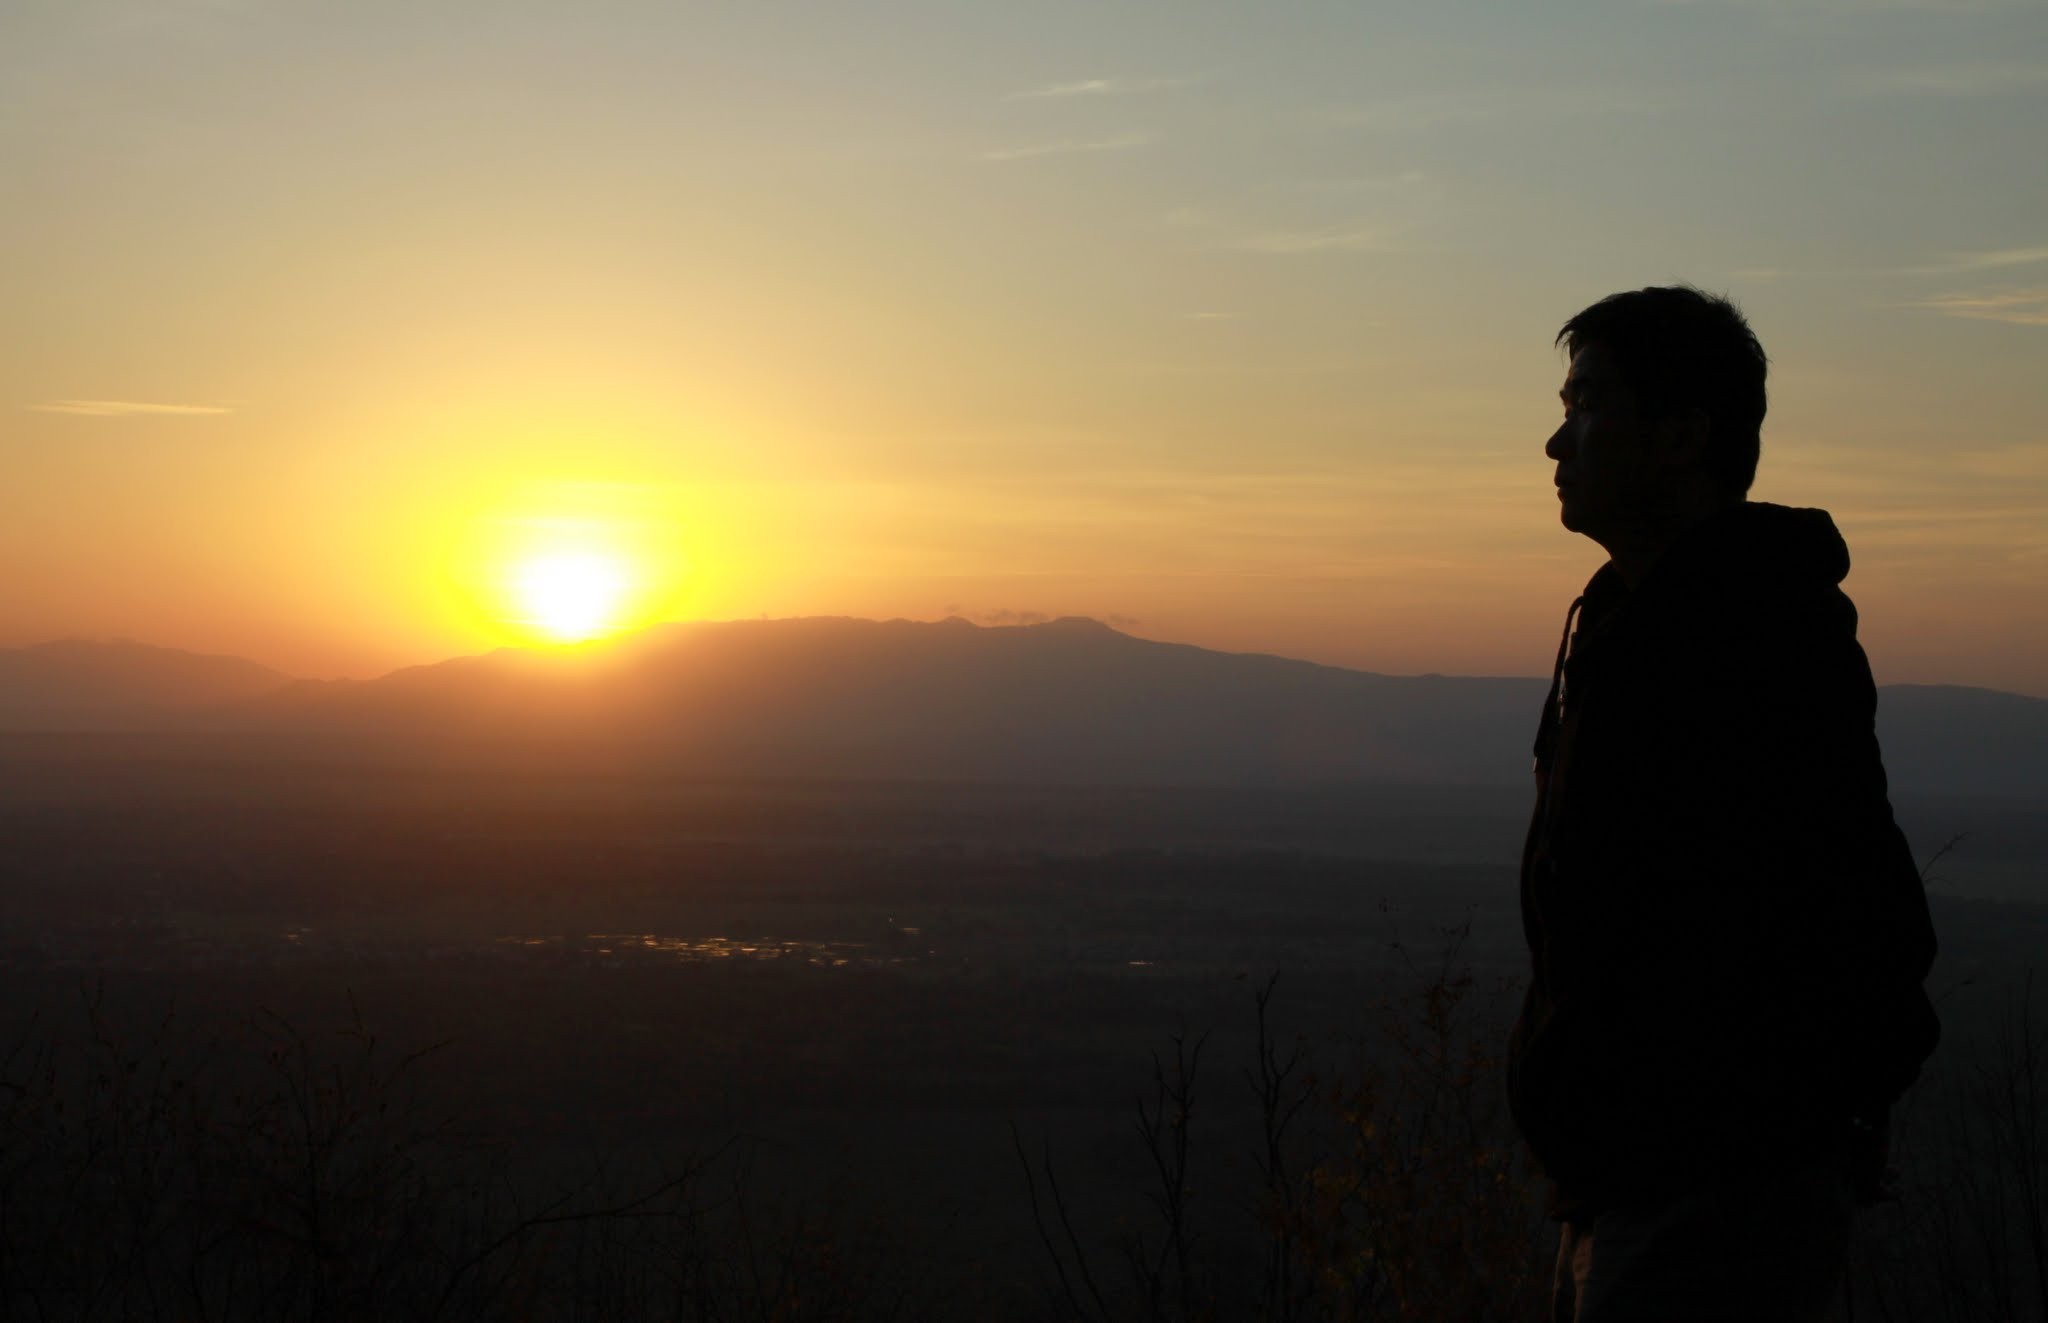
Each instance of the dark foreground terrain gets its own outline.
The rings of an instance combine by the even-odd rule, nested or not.
[[[512,1307],[531,1317],[1321,1317],[1341,1298],[1364,1317],[1508,1316],[1539,1288],[1544,1230],[1500,1122],[1493,1062],[1523,967],[1512,877],[1525,797],[1511,790],[1157,791],[671,780],[554,758],[388,762],[313,755],[276,743],[162,736],[10,736],[0,743],[0,987],[11,1165],[0,1173],[7,1317],[219,1317],[487,1317]],[[1963,833],[1930,876],[1943,953],[1934,981],[1949,1040],[1901,1120],[1908,1202],[1870,1217],[1861,1281],[1901,1317],[2038,1317],[2042,1229],[2025,1212],[2048,1182],[2048,1058],[2041,1022],[2020,1023],[2028,960],[2048,948],[2037,809],[1994,800],[1901,804],[1922,858]],[[1952,1313],[1936,1268],[2016,1313]],[[1975,1110],[2005,1080],[2010,1124]]]

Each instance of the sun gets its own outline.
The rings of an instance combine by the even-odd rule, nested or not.
[[[471,507],[446,523],[442,540],[428,553],[444,567],[438,579],[448,605],[478,641],[500,646],[577,650],[696,613],[702,593],[698,551],[703,534],[701,514],[668,489],[623,483],[507,482],[505,486],[476,493]]]
[[[558,643],[574,643],[590,640],[615,628],[630,585],[626,567],[618,558],[586,550],[538,554],[518,564],[512,575],[513,592],[526,617],[524,621]]]

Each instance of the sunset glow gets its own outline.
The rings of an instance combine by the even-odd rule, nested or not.
[[[1849,585],[1879,680],[1977,684],[2048,695],[2048,174],[2031,168],[2048,98],[2038,5],[1909,3],[1299,6],[1198,5],[1182,23],[1123,7],[907,3],[880,24],[860,6],[579,6],[566,3],[300,6],[220,0],[9,5],[0,19],[0,136],[18,205],[0,214],[0,243],[35,256],[9,285],[1,440],[16,501],[0,525],[0,646],[102,634],[248,656],[302,675],[362,675],[496,647],[626,632],[663,621],[825,615],[1000,621],[1090,615],[1152,638],[1398,673],[1544,674],[1564,609],[1603,556],[1559,527],[1543,443],[1555,426],[1559,322],[1611,290],[1688,279],[1740,302],[1774,361],[1757,500],[1830,509],[1856,556]],[[569,553],[610,559],[607,571],[520,568]]]

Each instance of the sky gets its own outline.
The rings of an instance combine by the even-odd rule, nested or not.
[[[0,646],[85,635],[244,655],[302,676],[366,675],[533,638],[519,583],[549,557],[597,557],[624,570],[614,624],[821,614],[1010,622],[1088,614],[1143,636],[1398,673],[1544,674],[1567,603],[1605,555],[1559,527],[1543,444],[1557,424],[1558,324],[1609,291],[1685,279],[1738,300],[1775,362],[1756,499],[1830,509],[1851,544],[1862,634],[1878,679],[2048,691],[2048,3],[1836,0],[1178,4],[865,0],[710,5],[646,0],[7,0],[0,8],[0,577]]]

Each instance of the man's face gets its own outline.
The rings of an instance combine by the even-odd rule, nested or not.
[[[1556,462],[1555,476],[1564,527],[1608,546],[1655,516],[1664,474],[1656,456],[1652,427],[1610,355],[1598,343],[1583,348],[1572,360],[1560,394],[1566,418],[1546,444],[1545,455]]]

